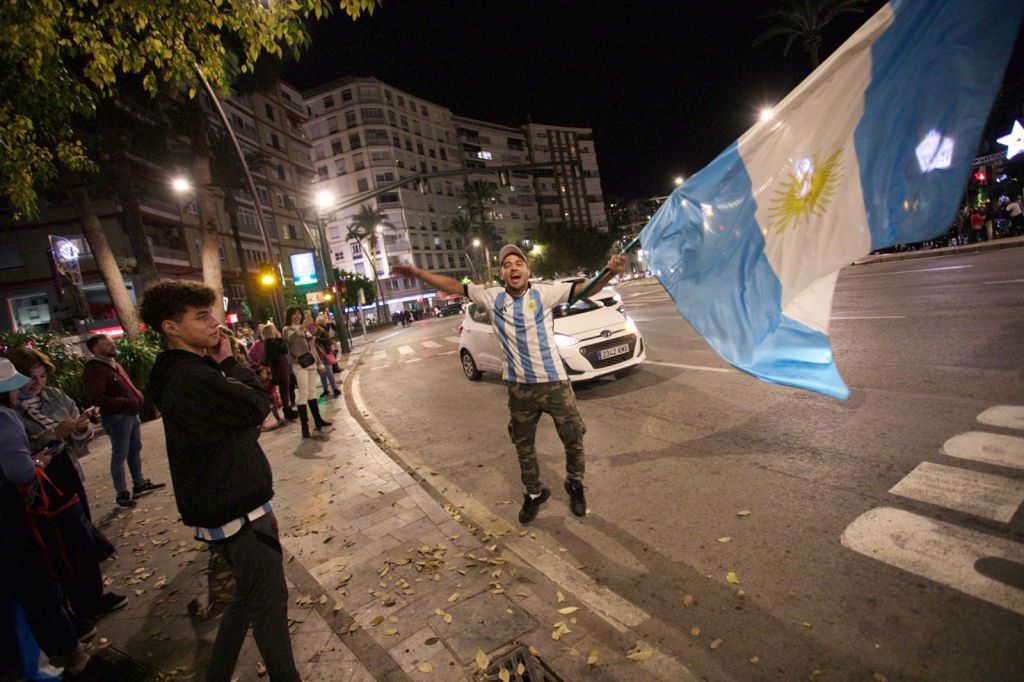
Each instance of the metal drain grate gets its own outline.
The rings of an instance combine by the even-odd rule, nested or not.
[[[158,682],[169,678],[160,671],[160,670],[114,647],[108,647],[90,652],[93,656],[102,660],[103,664],[102,672],[103,680],[122,682]]]
[[[544,661],[530,652],[528,646],[520,645],[508,653],[494,660],[484,673],[478,679],[482,682],[500,682],[499,674],[502,668],[508,671],[510,682],[564,682],[561,677],[551,670]],[[518,671],[521,665],[523,669],[522,675]]]

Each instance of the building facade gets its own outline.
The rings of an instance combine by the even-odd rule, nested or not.
[[[299,93],[283,83],[271,92],[239,96],[223,104],[230,122],[246,155],[258,154],[267,162],[252,168],[273,254],[268,254],[257,223],[254,205],[247,190],[220,188],[216,192],[233,191],[237,202],[240,251],[236,246],[223,200],[217,202],[226,309],[246,316],[240,304],[245,294],[240,276],[239,251],[253,277],[263,263],[283,262],[286,284],[291,276],[289,255],[311,249],[310,239],[291,205],[309,204],[310,183],[314,175],[309,145],[304,136],[305,111]],[[62,238],[77,255],[91,328],[119,332],[113,307],[72,208],[63,196],[54,192],[40,207],[39,220],[16,223],[0,217],[0,329],[30,328],[40,330],[56,325],[61,303],[49,254],[50,236]],[[172,179],[188,176],[183,154],[174,154],[175,146],[183,150],[184,138],[170,140],[155,151],[152,139],[141,136],[128,140],[128,156],[146,237],[161,278],[201,279],[201,238],[194,189],[178,195],[172,189]],[[124,209],[112,190],[99,182],[89,195],[132,298],[141,298],[142,284],[134,254],[123,226]],[[215,130],[222,125],[206,95],[200,95]]]
[[[530,158],[533,163],[552,163],[552,168],[533,171],[537,203],[543,222],[563,223],[573,227],[593,227],[606,231],[608,226],[592,129],[528,123],[524,126]]]

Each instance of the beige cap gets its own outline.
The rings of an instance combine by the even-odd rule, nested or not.
[[[499,253],[499,265],[503,263],[506,257],[513,254],[519,256],[522,260],[527,261],[526,255],[524,253],[519,247],[513,244],[506,244],[501,249]]]

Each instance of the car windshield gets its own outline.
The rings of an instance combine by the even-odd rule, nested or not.
[[[553,318],[567,317],[590,311],[602,307],[589,299],[580,299],[570,305],[568,303],[559,305],[553,309]]]

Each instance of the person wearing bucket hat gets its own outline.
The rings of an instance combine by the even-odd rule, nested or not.
[[[21,417],[15,410],[17,394],[31,379],[18,372],[8,358],[0,358],[0,600],[21,603],[32,635],[39,647],[55,665],[62,666],[75,675],[83,672],[91,659],[79,642],[71,616],[65,608],[61,589],[47,568],[40,551],[30,533],[22,496],[17,487],[33,484],[36,480],[35,467],[48,464],[50,456],[41,452],[33,455]]]
[[[521,480],[525,488],[524,499],[518,518],[523,525],[534,520],[541,506],[550,496],[550,491],[542,485],[535,447],[536,428],[543,412],[550,415],[565,449],[566,461],[565,491],[569,494],[571,512],[578,517],[585,516],[587,508],[583,483],[585,464],[583,437],[586,429],[577,407],[574,393],[554,342],[553,310],[572,299],[575,285],[571,283],[530,283],[531,268],[525,254],[516,244],[506,244],[499,251],[500,274],[505,286],[464,285],[452,278],[405,264],[391,266],[392,275],[415,277],[447,293],[462,294],[490,313],[490,319],[502,349],[503,378],[508,384],[510,419],[508,429],[519,460]],[[608,272],[594,287],[592,294],[603,288],[612,277],[624,270],[625,258],[614,255],[607,263]]]

